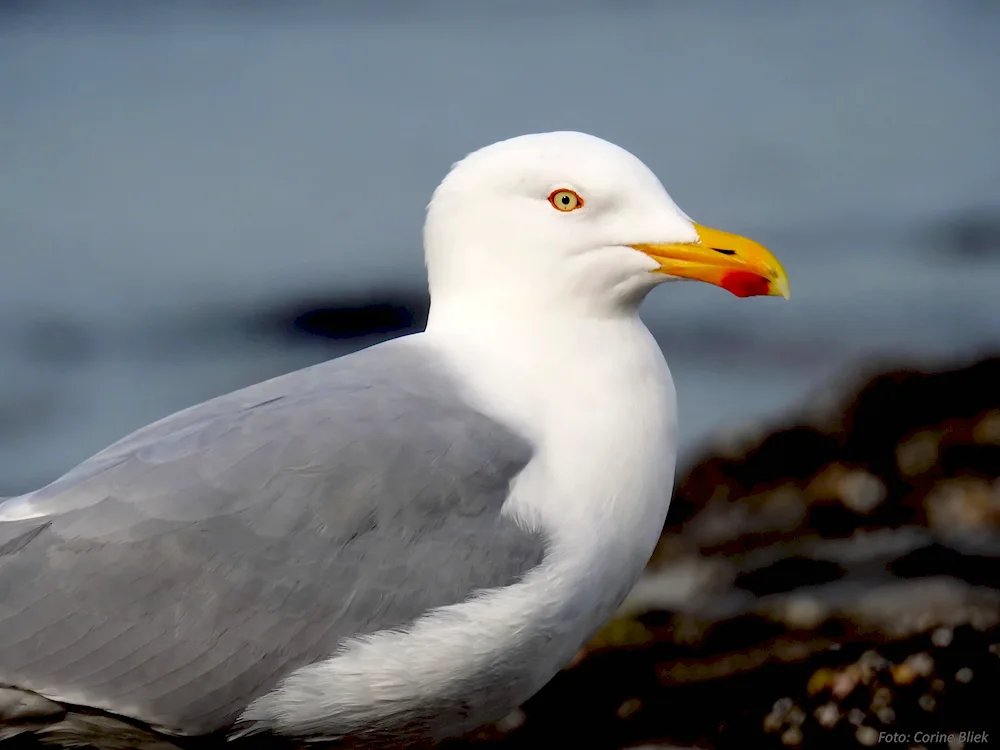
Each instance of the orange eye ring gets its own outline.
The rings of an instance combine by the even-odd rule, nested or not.
[[[580,195],[574,191],[566,188],[562,188],[553,191],[548,197],[549,202],[553,207],[562,212],[570,212],[583,207],[584,202]]]

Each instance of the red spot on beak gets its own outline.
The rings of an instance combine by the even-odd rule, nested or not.
[[[770,283],[766,278],[750,272],[742,271],[733,271],[725,274],[720,282],[720,286],[737,296],[743,298],[753,296],[768,295],[770,288]]]

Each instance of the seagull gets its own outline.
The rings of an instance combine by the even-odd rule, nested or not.
[[[772,254],[756,242],[697,224],[678,208],[651,170],[628,151],[589,134],[556,132],[515,137],[477,150],[453,166],[428,205],[423,238],[432,305],[426,329],[195,405],[134,432],[37,491],[0,502],[0,739],[29,739],[58,747],[165,748],[262,741],[357,747],[428,747],[501,718],[542,688],[615,612],[647,564],[667,514],[675,469],[676,404],[671,372],[637,311],[647,292],[666,281],[703,280],[741,296],[788,296],[788,276]]]

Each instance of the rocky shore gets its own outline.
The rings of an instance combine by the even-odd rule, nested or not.
[[[618,615],[568,668],[520,710],[458,746],[578,748],[849,748],[891,743],[899,747],[989,747],[1000,739],[1000,357],[956,369],[886,371],[800,415],[797,423],[727,439],[680,478],[661,542],[645,576]]]

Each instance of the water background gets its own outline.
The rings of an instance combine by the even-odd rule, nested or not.
[[[845,2],[458,2],[174,2],[56,0],[0,4],[0,496],[37,487],[134,428],[200,400],[344,352],[371,340],[329,340],[293,330],[294,311],[361,297],[393,299],[420,293],[424,285],[419,233],[427,197],[453,161],[483,144],[526,132],[573,128],[600,135],[633,151],[658,173],[683,210],[705,224],[751,236],[774,250],[790,274],[793,298],[740,300],[704,284],[676,284],[657,290],[644,306],[644,317],[665,348],[680,394],[682,450],[689,457],[713,432],[781,413],[868,362],[908,357],[937,361],[1000,350],[1000,4],[985,0]]]

